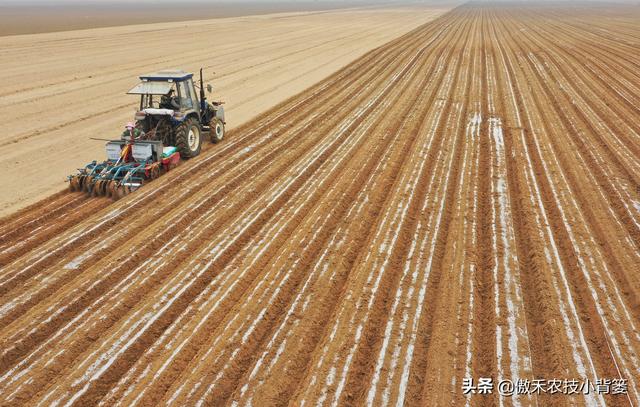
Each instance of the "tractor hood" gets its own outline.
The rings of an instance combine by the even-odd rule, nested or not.
[[[158,95],[166,95],[173,87],[174,83],[170,82],[148,81],[143,81],[130,90],[127,94],[135,94],[139,95],[143,94]]]

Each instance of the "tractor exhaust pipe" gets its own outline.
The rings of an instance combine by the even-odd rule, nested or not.
[[[201,115],[205,115],[206,105],[206,98],[204,89],[203,78],[203,68],[200,68],[200,78],[199,76],[200,84],[200,109]]]

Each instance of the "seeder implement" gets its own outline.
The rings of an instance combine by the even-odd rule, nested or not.
[[[94,161],[78,171],[77,175],[68,176],[70,191],[83,191],[92,196],[107,196],[115,199],[119,199],[150,181],[157,178],[180,163],[180,153],[173,147],[163,147],[161,141],[136,141],[132,142],[122,140],[107,142],[107,160],[101,163]]]

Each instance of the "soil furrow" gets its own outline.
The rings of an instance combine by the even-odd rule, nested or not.
[[[63,191],[1,220],[0,229],[0,405],[161,405],[522,405],[632,405],[640,402],[640,189],[639,103],[638,10],[631,5],[468,3],[436,18],[429,11],[406,20],[426,23],[361,56],[323,80],[232,130],[219,144],[116,203]],[[286,61],[306,67],[291,74],[290,82],[333,65],[350,53],[349,44],[396,29],[392,20],[358,30],[344,28],[331,37],[316,38],[318,26],[299,26],[299,43],[286,49],[286,38],[271,34],[248,42],[245,48],[274,53],[250,55],[229,42],[217,48],[224,60],[237,63],[215,77],[236,88],[265,75],[286,77]],[[4,103],[72,95],[94,86],[94,78],[70,79],[62,59],[53,54],[41,57],[58,76],[45,75],[28,85],[16,83],[3,89]],[[509,380],[521,391],[529,380],[590,380],[591,391],[567,395],[543,390],[506,396],[498,393],[500,381]],[[121,82],[134,63],[127,59],[102,71],[102,89]],[[626,379],[626,394],[598,394],[595,379]],[[90,39],[64,34],[61,43],[37,44],[40,50],[85,47]],[[105,49],[89,50],[97,58],[114,54],[120,34],[106,30]],[[60,112],[77,109],[87,124],[99,118],[77,100]],[[190,48],[179,55],[188,64],[214,65]],[[29,55],[25,39],[8,40],[6,53]],[[276,79],[253,95],[262,99],[278,91]],[[170,54],[143,61],[142,67],[179,60]],[[493,392],[483,395],[477,386],[481,378],[493,379]],[[164,30],[144,34],[152,45],[168,34]],[[246,107],[259,104],[244,94],[232,102]],[[306,61],[315,52],[327,52],[325,61]],[[114,107],[123,103],[111,93],[104,101]],[[208,33],[211,28],[199,21],[193,32]],[[18,63],[3,62],[11,74],[19,71]],[[170,38],[169,46],[186,45],[186,39]],[[36,115],[37,103],[23,112],[26,118]]]

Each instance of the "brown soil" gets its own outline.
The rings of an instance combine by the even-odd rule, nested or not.
[[[536,5],[464,5],[370,52],[328,78],[228,133],[225,141],[117,203],[63,192],[4,219],[0,227],[0,395],[3,405],[73,404],[78,405],[290,405],[315,404],[366,405],[513,405],[636,405],[640,403],[640,112],[640,10],[636,7],[612,7],[604,20],[599,6]],[[464,396],[460,387],[466,377],[504,379],[627,378],[628,396],[575,395]]]

